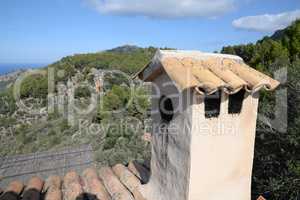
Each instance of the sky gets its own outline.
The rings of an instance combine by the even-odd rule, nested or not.
[[[151,46],[160,47],[169,47],[190,50],[198,50],[210,52],[220,50],[224,46],[254,42],[266,35],[271,35],[275,30],[284,28],[297,18],[300,18],[300,0],[294,0],[42,0],[0,0],[0,63],[52,63],[65,56],[79,53],[96,52],[127,44],[145,47]]]

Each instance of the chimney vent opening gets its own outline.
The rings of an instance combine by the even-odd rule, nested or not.
[[[229,95],[229,99],[228,112],[230,114],[239,114],[241,112],[244,98],[245,94],[245,90],[241,90],[235,94],[231,95]]]
[[[166,96],[163,95],[160,99],[159,102],[159,110],[161,117],[161,118],[164,123],[168,123],[173,119],[174,111],[172,100]]]
[[[206,95],[204,100],[205,106],[205,117],[207,118],[211,118],[218,117],[220,113],[221,97],[221,92],[219,91],[216,92],[210,95]]]

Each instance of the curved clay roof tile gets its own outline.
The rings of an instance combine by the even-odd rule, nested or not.
[[[29,181],[25,190],[23,194],[23,200],[40,200],[41,196],[41,192],[43,188],[44,182],[41,178],[37,177],[32,177]]]
[[[273,90],[277,87],[278,87],[280,83],[276,80],[275,80],[264,74],[250,67],[244,63],[239,63],[233,60],[225,59],[224,58],[223,64],[227,67],[234,73],[241,78],[246,82],[247,82],[247,85],[245,89],[250,92],[255,92],[263,88],[267,90]]]
[[[96,170],[92,168],[89,168],[85,170],[82,175],[85,187],[85,192],[95,195],[99,200],[110,200],[111,198],[102,182],[99,179]]]
[[[184,65],[177,59],[165,59],[163,60],[162,61],[162,65],[164,66],[165,70],[171,79],[176,83],[178,87],[182,90],[192,87],[196,87],[199,83],[199,81],[193,76],[192,71],[191,69],[184,67]]]
[[[0,200],[18,200],[21,198],[24,200],[38,200],[42,199],[49,200],[76,200],[80,199],[115,200],[145,200],[140,192],[141,180],[135,176],[131,170],[123,165],[121,164],[114,166],[113,170],[109,167],[104,167],[99,170],[99,177],[95,168],[88,168],[84,170],[81,177],[74,171],[69,171],[63,178],[63,182],[61,176],[49,176],[45,182],[40,178],[35,176],[28,181],[27,186],[23,192],[24,185],[21,181],[12,181],[0,197]],[[138,171],[143,171],[141,167],[138,167]],[[141,177],[143,177],[143,173],[141,173]],[[45,193],[45,197],[41,195]],[[149,171],[147,171],[148,175]]]
[[[226,87],[226,83],[206,67],[205,63],[202,61],[195,60],[191,58],[185,58],[180,61],[184,64],[183,65],[191,69],[192,70],[192,74],[195,76],[198,81],[197,87],[199,87],[207,93],[211,94],[212,93],[221,88],[222,88]]]
[[[46,181],[45,185],[44,186],[44,190],[46,193],[45,200],[62,200],[62,193],[61,189],[62,183],[61,178],[58,176],[50,176]]]
[[[27,185],[26,190],[33,189],[34,189],[38,191],[42,191],[44,183],[44,181],[39,177],[32,177],[29,181]]]
[[[174,82],[181,91],[189,88],[193,88],[201,94],[209,95],[219,90],[223,90],[225,93],[232,94],[236,93],[243,88],[249,92],[253,93],[263,88],[267,90],[274,90],[280,83],[266,75],[250,67],[244,63],[242,59],[236,56],[221,54],[212,54],[195,51],[165,51],[159,50],[154,57],[151,62],[136,75],[145,81],[152,81],[163,72],[162,68]]]
[[[113,167],[114,174],[115,173],[123,184],[131,191],[135,198],[135,200],[145,200],[140,192],[141,183],[140,180],[123,165],[122,164],[118,164]]]
[[[104,167],[99,170],[99,175],[100,177],[103,181],[108,191],[114,200],[134,200],[133,196],[132,195],[124,186],[116,176],[110,167]]]
[[[19,181],[14,181],[9,184],[9,185],[6,189],[4,193],[0,195],[0,199],[3,200],[18,200],[20,199],[20,195],[24,187],[23,183]]]
[[[75,171],[71,171],[66,174],[64,178],[63,188],[64,198],[66,200],[75,200],[83,194],[83,190],[81,185],[80,182],[80,178],[76,172]]]
[[[209,69],[217,76],[221,79],[226,83],[226,87],[224,89],[225,92],[229,94],[233,94],[237,92],[241,89],[245,87],[247,84],[246,82],[230,70],[226,67],[224,67],[219,59],[209,59],[203,64]]]
[[[10,183],[6,189],[5,192],[13,192],[17,194],[20,194],[22,191],[24,187],[23,183],[19,181],[14,181]]]

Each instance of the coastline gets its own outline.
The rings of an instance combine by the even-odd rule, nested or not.
[[[49,64],[41,63],[0,63],[0,76],[9,74],[10,73],[20,70],[24,70],[32,68],[41,68],[46,66]]]

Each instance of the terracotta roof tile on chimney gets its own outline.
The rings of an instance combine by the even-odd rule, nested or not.
[[[139,190],[141,184],[140,180],[123,165],[122,164],[118,164],[113,167],[113,170],[116,175],[117,175],[120,180],[133,194],[136,200],[144,200]]]
[[[114,200],[134,200],[133,196],[131,194],[122,184],[113,172],[111,168],[107,167],[104,167],[99,170],[99,175],[100,177],[103,181],[108,191]]]
[[[75,200],[80,197],[83,193],[83,191],[82,187],[80,183],[80,178],[76,172],[74,171],[70,171],[72,172],[69,172],[65,175],[64,180],[63,186],[64,190],[63,191],[64,195],[64,199],[67,200]]]
[[[206,53],[197,51],[169,51],[159,50],[149,64],[134,76],[146,81],[152,81],[163,73],[163,69],[182,91],[189,88],[193,88],[202,95],[206,94],[208,95],[213,93],[220,89],[222,89],[225,93],[232,94],[239,92],[243,88],[249,92],[253,93],[263,89],[270,90],[274,90],[280,83],[268,76],[246,65],[240,57],[231,55]]]
[[[44,190],[46,193],[45,200],[62,200],[62,193],[61,188],[62,182],[60,177],[58,176],[50,176],[46,181],[46,182],[44,186]]]
[[[23,194],[23,200],[39,200],[41,196],[41,192],[44,184],[44,182],[41,178],[37,177],[32,177],[29,181],[25,190]]]
[[[96,170],[91,168],[89,168],[85,170],[82,175],[85,188],[84,187],[85,192],[96,196],[98,199],[99,200],[109,200],[111,199],[110,196],[102,182],[99,179]]]

